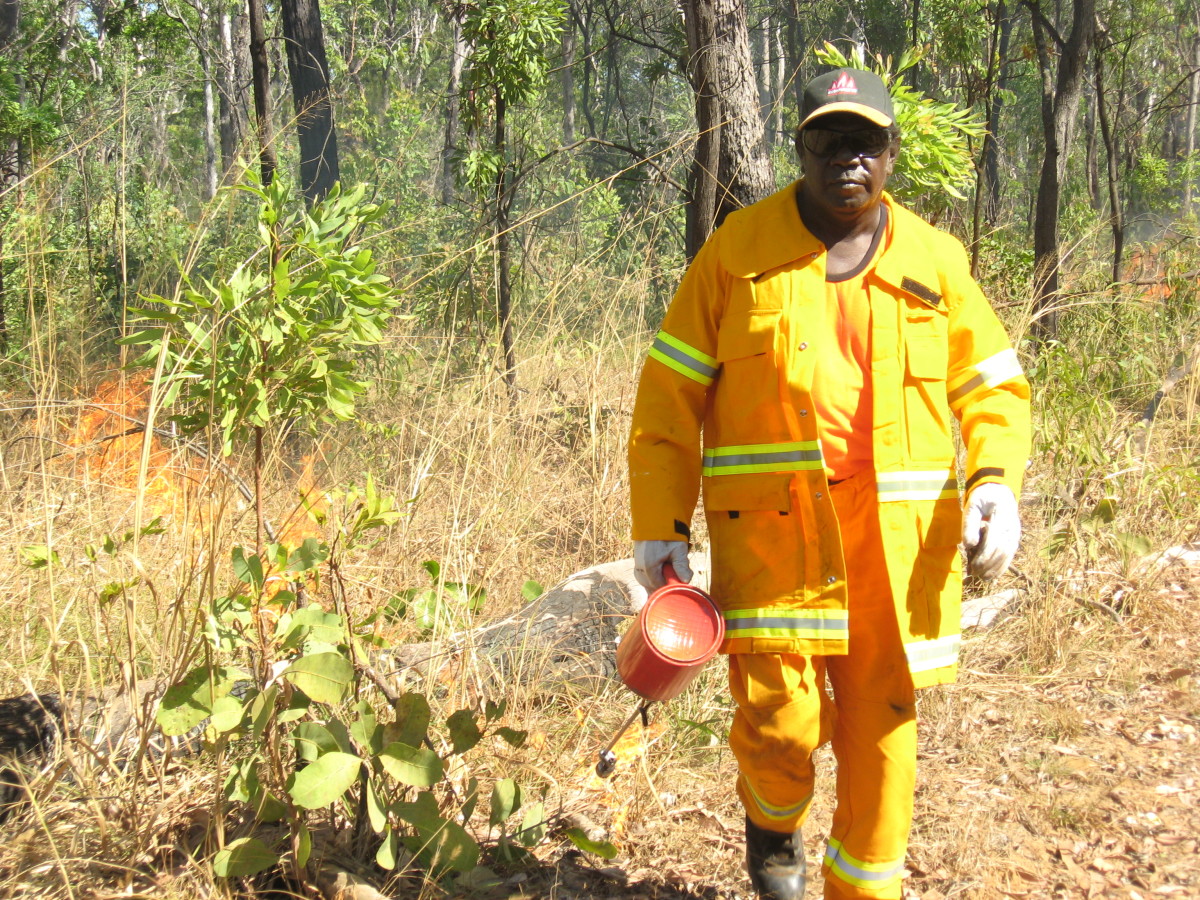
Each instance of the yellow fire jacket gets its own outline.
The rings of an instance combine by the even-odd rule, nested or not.
[[[846,561],[826,479],[810,393],[817,342],[825,339],[825,251],[798,216],[794,185],[731,215],[696,256],[673,300],[643,368],[634,411],[629,457],[634,540],[687,540],[701,485],[712,547],[712,592],[726,619],[725,653],[774,652],[832,655],[847,653]],[[899,206],[885,193],[893,237],[868,277],[872,296],[873,449],[879,516],[889,577],[910,670],[917,688],[956,678],[961,598],[961,512],[949,413],[958,417],[966,450],[964,491],[986,482],[1006,483],[1018,497],[1030,445],[1029,387],[1002,326],[971,275],[962,243]]]

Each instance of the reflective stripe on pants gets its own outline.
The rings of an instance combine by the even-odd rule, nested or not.
[[[809,657],[792,654],[742,654],[730,656],[730,686],[738,705],[730,735],[731,748],[739,762],[738,793],[748,815],[758,826],[783,833],[799,827],[807,817],[814,779],[812,752],[830,738],[837,761],[837,801],[825,864],[825,898],[900,898],[904,857],[912,815],[916,762],[915,698],[887,579],[876,509],[877,499],[870,472],[836,486],[832,491],[849,569],[850,648],[847,656]],[[831,703],[824,690],[826,672],[835,694]]]

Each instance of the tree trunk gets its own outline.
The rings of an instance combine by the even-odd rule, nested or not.
[[[1011,39],[1013,20],[1005,0],[999,0],[996,12],[999,25],[999,39],[997,53],[999,67],[988,118],[988,136],[985,141],[984,170],[987,186],[985,218],[989,225],[996,225],[1000,215],[1001,185],[1000,172],[1000,146],[997,139],[1009,77],[1008,55]]]
[[[1042,339],[1051,339],[1057,336],[1059,312],[1056,305],[1060,291],[1060,266],[1058,234],[1060,193],[1071,143],[1073,126],[1083,87],[1082,74],[1096,28],[1095,0],[1072,0],[1072,30],[1058,53],[1057,71],[1052,63],[1050,45],[1051,29],[1040,8],[1040,0],[1022,0],[1030,10],[1042,82],[1042,118],[1044,149],[1034,222],[1035,318],[1033,325],[1034,335]]]
[[[268,186],[272,183],[277,164],[274,146],[273,115],[264,21],[263,0],[248,0],[248,13],[253,92],[259,148],[260,178],[263,184]]]
[[[563,141],[564,145],[572,145],[576,140],[575,72],[577,39],[574,16],[569,9],[563,25],[562,44],[562,61],[560,71],[560,82],[562,95]]]
[[[511,199],[507,181],[508,171],[506,137],[506,103],[498,89],[495,95],[496,124],[493,149],[499,161],[495,194],[496,208],[494,230],[497,269],[496,282],[497,312],[499,321],[504,365],[503,377],[508,390],[510,406],[515,408],[517,398],[515,349],[512,327],[512,306],[509,276],[510,253],[509,214]]]
[[[766,15],[762,20],[760,38],[760,58],[758,68],[758,90],[761,115],[768,126],[764,131],[764,144],[769,149],[774,143],[774,135],[768,124],[774,122],[772,114],[775,100],[772,90],[772,76],[773,68],[771,64],[772,48],[772,27],[770,15]]]
[[[205,152],[203,193],[201,198],[206,202],[210,201],[216,194],[218,182],[217,163],[216,107],[214,93],[214,70],[212,58],[212,44],[207,11],[202,5],[199,10],[200,30],[206,39],[199,49],[201,57],[201,66],[203,77],[203,135]]]
[[[1190,79],[1188,108],[1185,116],[1184,135],[1186,159],[1191,162],[1196,151],[1196,136],[1197,110],[1200,105],[1200,2],[1193,6],[1196,31],[1192,46],[1193,58]],[[1185,217],[1192,213],[1195,175],[1193,170],[1191,177],[1185,178],[1185,190],[1182,211]]]
[[[1094,55],[1094,66],[1097,112],[1106,153],[1108,197],[1110,209],[1109,221],[1113,237],[1113,250],[1111,272],[1111,282],[1115,284],[1121,279],[1125,233],[1123,210],[1120,192],[1117,151],[1113,126],[1110,117],[1106,96],[1104,56],[1105,47],[1096,47]]]
[[[0,0],[0,51],[7,56],[11,55],[10,47],[16,40],[19,34],[20,16],[20,0]],[[0,147],[0,190],[7,189],[20,178],[20,143],[14,140],[7,145]],[[6,293],[3,233],[0,231],[0,353],[7,355],[8,349],[8,335],[6,315]],[[13,74],[19,77],[19,70]]]
[[[445,115],[445,127],[442,154],[441,193],[443,204],[447,206],[454,202],[456,181],[455,174],[455,158],[458,154],[461,128],[460,111],[460,97],[463,68],[469,49],[462,30],[462,21],[459,15],[451,12],[452,36],[452,56],[447,88],[447,97]]]
[[[296,115],[300,158],[301,189],[309,205],[322,199],[340,178],[336,129],[329,89],[329,73],[318,0],[283,0],[281,7],[288,66]]]
[[[763,140],[763,127],[751,58],[744,0],[686,0],[683,7],[691,64],[689,75],[695,98],[699,137],[689,183],[691,194],[687,221],[686,250],[690,260],[728,213],[762,199],[774,189],[774,170]]]
[[[227,176],[233,167],[246,135],[248,119],[243,85],[247,67],[244,61],[246,46],[244,35],[246,28],[246,18],[224,7],[218,14],[217,27],[221,52],[220,62],[217,73],[219,92],[219,132],[222,172]]]
[[[984,100],[987,109],[988,127],[984,134],[977,172],[972,213],[971,268],[972,277],[978,279],[983,216],[986,199],[990,192],[989,174],[985,164],[992,150],[996,132],[994,126],[993,117],[999,97],[996,87],[998,73],[1003,64],[1003,57],[999,54],[1000,36],[1002,32],[1003,0],[993,10],[992,31],[988,45],[988,66],[984,88]]]

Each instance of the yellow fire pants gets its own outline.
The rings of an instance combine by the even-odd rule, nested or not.
[[[837,765],[836,804],[824,865],[826,899],[851,898],[890,900],[901,897],[901,879],[913,807],[917,739],[914,691],[899,633],[883,555],[873,475],[869,471],[835,486],[831,491],[840,526],[849,577],[849,655],[828,657],[761,653],[729,656],[731,692],[738,705],[729,740],[739,764],[738,793],[750,819],[762,828],[789,833],[802,825],[811,805],[814,784],[813,751],[831,737]],[[825,690],[826,674],[834,692],[831,700]]]

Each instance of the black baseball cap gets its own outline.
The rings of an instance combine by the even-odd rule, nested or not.
[[[800,123],[797,130],[802,130],[818,117],[839,112],[852,113],[863,117],[882,128],[893,124],[895,116],[891,97],[887,87],[879,76],[869,71],[845,68],[840,68],[814,78],[805,88],[800,109]]]

